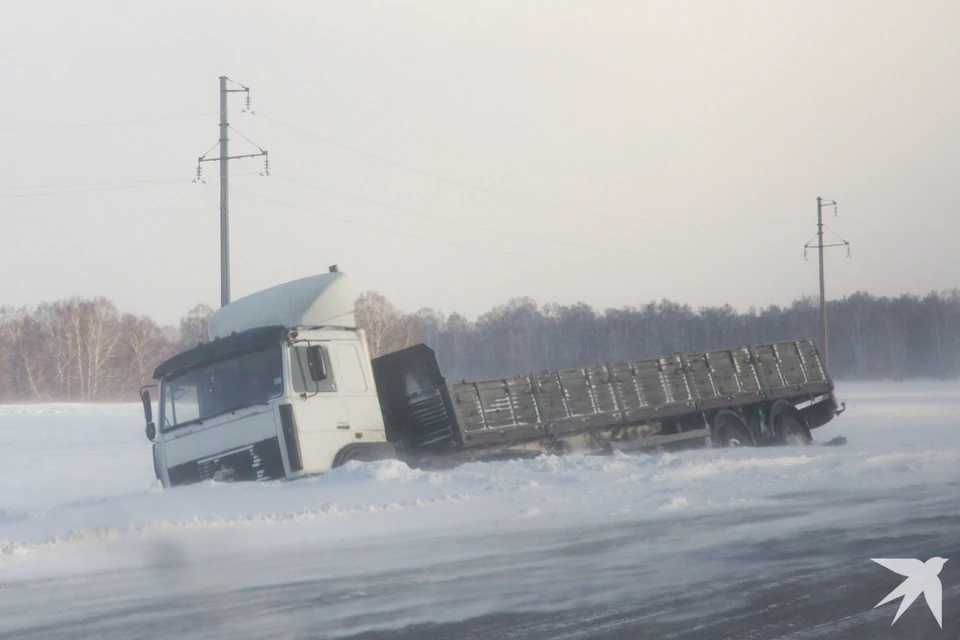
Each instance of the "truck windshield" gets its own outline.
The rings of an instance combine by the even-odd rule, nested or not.
[[[280,346],[276,345],[195,367],[163,381],[161,419],[161,429],[165,431],[192,422],[202,420],[277,397],[282,394],[282,359]]]

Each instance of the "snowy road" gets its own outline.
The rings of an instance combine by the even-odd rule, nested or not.
[[[232,637],[477,638],[939,638],[944,636],[925,607],[915,605],[891,628],[893,608],[871,609],[900,579],[863,559],[916,554],[916,549],[933,549],[947,557],[960,558],[957,484],[936,490],[784,496],[777,508],[750,508],[738,513],[678,517],[660,522],[608,525],[404,541],[401,559],[395,543],[253,554],[191,563],[173,541],[157,542],[152,566],[63,579],[4,584],[0,612],[12,638]],[[946,629],[960,629],[960,572],[944,568]],[[872,523],[885,513],[893,518],[888,526],[837,526],[870,514]],[[791,535],[751,544],[768,527],[785,527]],[[818,526],[818,515],[825,515],[831,523]],[[402,631],[383,631],[413,623]]]
[[[288,484],[199,486],[165,492],[149,489],[153,471],[135,407],[0,407],[0,637],[32,638],[147,637],[234,638],[960,638],[960,386],[930,383],[840,386],[849,412],[814,435],[821,441],[842,432],[852,442],[844,447],[718,451],[598,458],[575,457],[470,465],[439,473],[417,472],[394,462],[349,467],[314,480]],[[944,630],[940,630],[921,598],[891,627],[897,603],[871,608],[901,581],[869,557],[935,557],[956,558],[940,573],[944,588]]]

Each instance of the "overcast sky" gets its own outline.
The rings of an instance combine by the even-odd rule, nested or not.
[[[827,242],[851,241],[852,260],[839,247],[827,250],[828,299],[863,290],[883,296],[960,287],[960,2],[912,0],[688,1],[452,0],[393,2],[96,2],[8,2],[0,28],[0,305],[25,305],[72,296],[106,295],[124,309],[171,324],[199,301],[219,305],[218,166],[205,163],[206,184],[191,184],[197,157],[218,142],[218,75],[249,85],[256,115],[241,113],[243,94],[230,94],[231,153],[257,152],[239,133],[270,152],[272,176],[262,178],[259,158],[232,162],[231,225],[234,297],[337,265],[362,289],[377,289],[407,312],[425,306],[475,316],[513,297],[614,308],[666,298],[693,305],[766,306],[817,293],[816,252],[804,263],[802,246],[816,234],[816,196],[839,201],[839,218],[829,211]]]

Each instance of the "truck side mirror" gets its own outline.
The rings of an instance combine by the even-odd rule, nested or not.
[[[308,353],[308,365],[312,379],[317,382],[325,380],[328,376],[323,351],[323,347],[319,345],[309,346]]]
[[[144,412],[145,418],[145,422],[149,423],[153,421],[152,412],[152,406],[150,394],[148,389],[142,389],[140,394],[143,405]]]
[[[156,437],[156,428],[153,421],[152,410],[152,405],[149,390],[147,389],[141,389],[141,398],[143,405],[144,413],[146,424],[146,436],[150,441],[154,441]]]

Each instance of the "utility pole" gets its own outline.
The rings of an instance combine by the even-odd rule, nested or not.
[[[229,160],[264,156],[264,170],[260,175],[269,175],[269,161],[268,152],[256,145],[260,153],[229,156],[228,149],[229,139],[228,135],[230,127],[228,120],[227,98],[229,93],[246,93],[246,111],[253,112],[250,108],[250,89],[224,76],[219,78],[220,105],[219,142],[205,154],[199,158],[195,182],[202,181],[201,163],[218,160],[220,164],[220,232],[221,276],[221,307],[230,303],[229,213]],[[208,153],[219,146],[219,158],[207,158]],[[240,88],[228,88],[228,81]]]
[[[220,96],[220,123],[219,128],[220,136],[219,141],[220,161],[220,230],[221,276],[221,307],[226,306],[230,301],[229,238],[228,197],[229,193],[228,184],[229,179],[228,166],[229,157],[228,152],[228,133],[229,125],[228,120],[227,101],[228,89],[226,76],[219,76]],[[821,283],[822,281],[822,266],[821,268]]]
[[[820,320],[820,338],[819,345],[822,363],[826,368],[828,361],[828,349],[825,292],[824,259],[824,249],[830,247],[847,246],[847,257],[850,257],[850,243],[838,237],[839,243],[824,245],[823,232],[824,226],[822,218],[823,207],[833,206],[835,218],[836,216],[837,201],[827,200],[817,196],[817,224],[816,245],[811,245],[812,239],[805,244],[804,257],[806,261],[806,250],[814,246],[818,249],[819,259]]]

